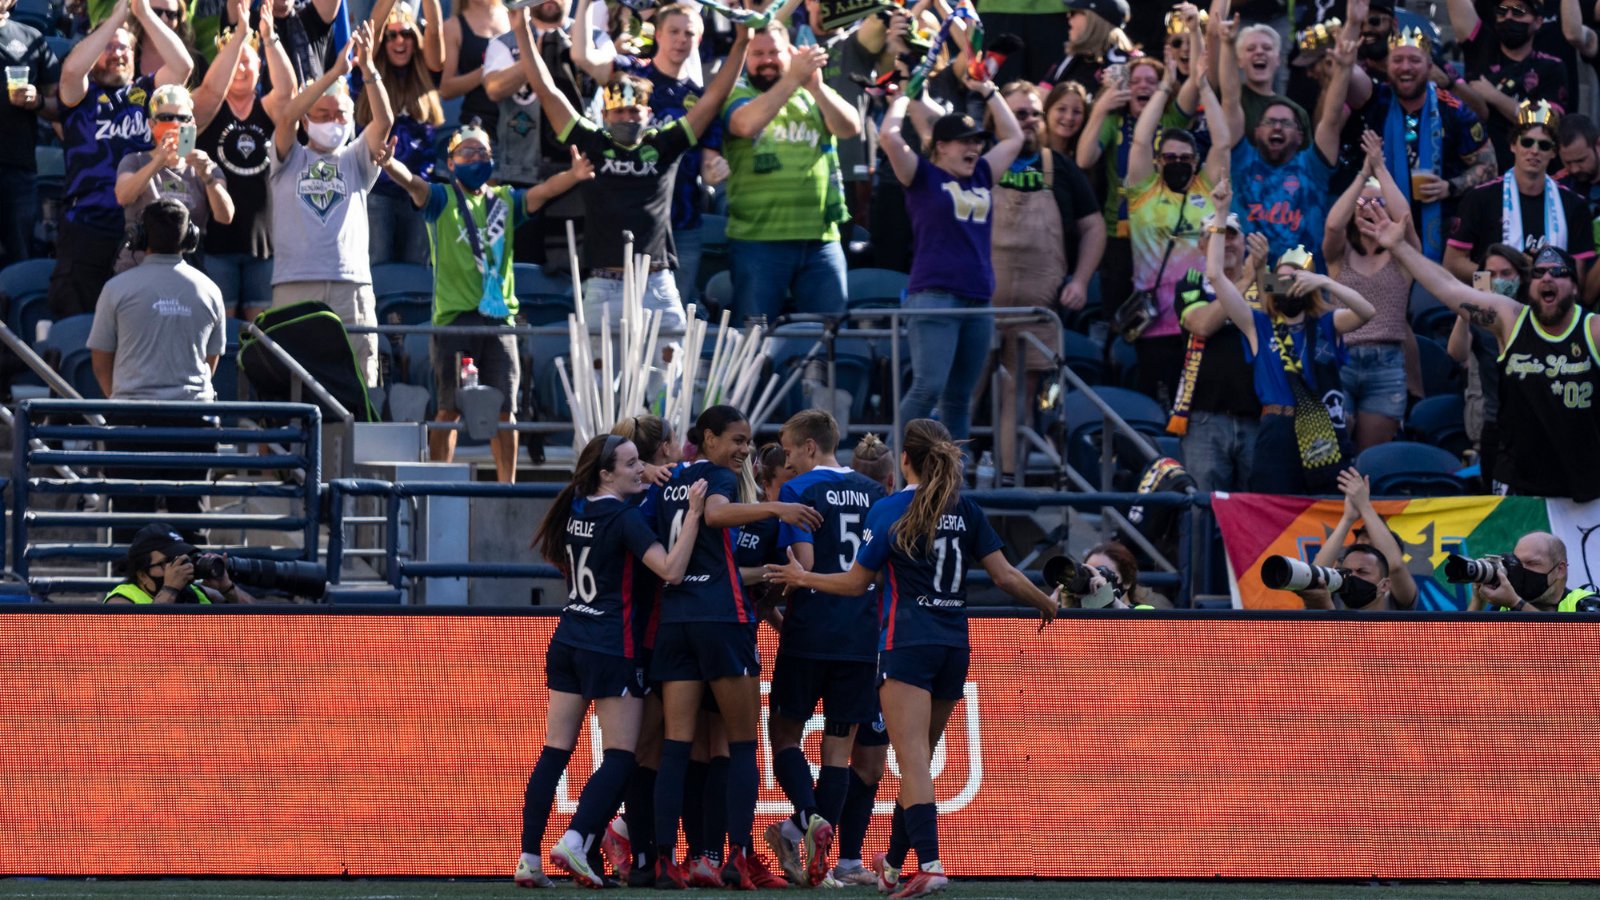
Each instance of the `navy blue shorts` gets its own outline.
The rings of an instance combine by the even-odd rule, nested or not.
[[[929,691],[934,700],[960,700],[964,694],[964,686],[970,662],[970,648],[962,647],[930,645],[899,648],[879,652],[878,683],[891,679]]]
[[[774,713],[790,720],[805,722],[811,718],[820,699],[827,720],[832,723],[864,724],[877,716],[875,663],[866,661],[812,659],[788,654],[779,651],[772,672],[769,706]]]
[[[644,670],[636,660],[621,656],[602,653],[552,641],[546,654],[546,677],[549,690],[580,695],[589,700],[623,696],[645,697]]]
[[[697,622],[662,624],[659,628],[652,654],[650,676],[653,681],[696,681],[707,682],[728,677],[759,676],[760,666],[756,642],[756,623]]]
[[[887,746],[890,742],[886,726],[875,698],[874,705],[874,717],[872,721],[860,725],[856,731],[855,744],[862,747],[876,747]]]

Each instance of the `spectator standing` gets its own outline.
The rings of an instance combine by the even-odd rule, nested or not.
[[[49,306],[54,319],[90,312],[110,275],[123,239],[123,211],[114,191],[118,165],[126,154],[153,148],[146,105],[155,87],[183,83],[190,73],[189,59],[175,35],[150,12],[148,0],[119,0],[109,17],[73,48],[62,65],[59,95],[65,151],[66,179],[63,201],[63,219],[49,292]],[[168,64],[154,76],[134,77],[134,42],[127,25],[131,16],[143,24],[146,40],[158,46]]]
[[[0,98],[0,132],[9,137],[0,144],[0,268],[31,257],[31,237],[38,212],[35,153],[40,115],[50,119],[56,116],[55,86],[60,76],[60,65],[49,45],[37,30],[12,18],[10,14],[16,0],[0,0],[0,64],[7,70],[20,67],[26,70],[25,83],[15,89],[8,83],[4,96]]]
[[[275,20],[274,33],[279,36],[291,61],[298,85],[307,85],[319,79],[333,63],[333,22],[339,14],[341,0],[270,0]]]
[[[1467,436],[1477,451],[1482,471],[1492,473],[1498,444],[1497,425],[1499,397],[1499,347],[1496,335],[1458,316],[1448,338],[1447,353],[1465,369],[1464,424]],[[1496,244],[1489,247],[1481,269],[1489,274],[1489,287],[1492,292],[1525,304],[1532,281],[1529,275],[1531,260],[1524,254],[1508,246]]]
[[[381,37],[381,50],[373,55],[374,67],[381,77],[395,121],[392,131],[393,156],[418,178],[431,181],[436,157],[436,130],[445,124],[440,95],[424,60],[423,34],[410,7],[394,0],[379,0],[370,20],[375,36]],[[368,200],[369,257],[373,266],[393,261],[425,265],[429,254],[427,226],[408,195],[385,174],[381,174]],[[365,89],[356,105],[356,127],[365,127],[372,119],[372,102]],[[439,16],[439,0],[429,0],[431,18]]]
[[[268,180],[274,115],[281,114],[296,88],[294,73],[275,28],[269,5],[262,5],[259,20],[259,40],[242,27],[227,34],[225,46],[240,40],[239,54],[226,83],[225,91],[208,124],[195,123],[201,129],[196,145],[222,168],[235,209],[230,222],[212,221],[202,242],[204,271],[216,283],[235,315],[247,320],[271,306],[272,255],[270,194]],[[263,54],[271,75],[271,88],[264,96],[258,92]],[[207,79],[229,70],[225,52],[214,63]]]
[[[1587,116],[1580,114],[1561,116],[1556,135],[1561,168],[1554,176],[1558,184],[1588,201],[1592,211],[1600,198],[1600,126]]]
[[[977,5],[988,35],[1010,34],[1022,38],[1022,48],[1010,56],[993,78],[1003,84],[1020,79],[1037,84],[1048,80],[1047,75],[1071,37],[1070,15],[1063,17],[1061,0],[980,0]]]
[[[1156,316],[1133,341],[1139,362],[1139,389],[1165,406],[1175,399],[1186,343],[1179,326],[1175,304],[1177,286],[1188,270],[1204,266],[1199,241],[1201,223],[1211,212],[1209,191],[1226,177],[1230,127],[1201,67],[1196,67],[1192,80],[1197,81],[1213,140],[1202,169],[1198,164],[1198,144],[1191,132],[1178,128],[1163,128],[1157,141],[1157,126],[1175,86],[1170,70],[1144,108],[1135,129],[1128,157],[1128,205],[1135,294],[1124,303],[1139,303],[1153,293]]]
[[[156,145],[153,150],[129,153],[118,165],[115,193],[124,210],[126,227],[131,231],[145,206],[164,196],[176,197],[188,210],[190,223],[203,233],[209,219],[230,223],[234,212],[234,203],[228,192],[226,179],[216,162],[197,146],[184,157],[179,154],[180,129],[195,127],[194,104],[187,90],[175,84],[158,87],[150,98],[149,106],[154,119],[150,132]],[[139,251],[129,246],[123,246],[114,269],[118,274],[138,263]],[[198,246],[186,252],[198,252]]]
[[[378,174],[378,163],[387,156],[386,142],[392,118],[383,81],[372,66],[371,28],[365,22],[339,54],[334,66],[296,95],[275,123],[270,182],[273,193],[272,241],[274,249],[273,307],[311,300],[325,302],[348,325],[377,325],[371,280],[367,228],[367,199]],[[373,119],[350,143],[353,106],[343,80],[351,67],[352,54],[370,91]],[[375,333],[352,336],[358,370],[369,386],[377,384],[377,342]],[[302,127],[308,140],[303,146],[297,139]]]
[[[515,292],[512,255],[515,231],[552,198],[572,188],[581,178],[594,176],[585,160],[531,190],[486,185],[494,167],[489,135],[482,128],[467,125],[453,135],[447,148],[451,185],[432,183],[407,171],[402,162],[391,157],[384,169],[423,213],[433,251],[434,293],[433,325],[514,327],[518,306]],[[500,422],[514,423],[520,378],[520,352],[516,335],[433,335],[429,346],[440,422],[455,422],[461,418],[457,397],[462,356],[473,359],[480,373],[480,383],[503,392]],[[515,430],[501,429],[490,442],[499,482],[515,482],[518,436]],[[430,461],[452,462],[456,439],[455,430],[434,430],[429,433]]]
[[[917,154],[904,140],[900,129],[911,98],[901,95],[891,104],[879,132],[896,178],[904,185],[914,241],[913,261],[904,304],[907,310],[980,310],[988,307],[996,285],[990,255],[995,171],[1006,172],[1023,147],[1024,136],[1010,108],[993,84],[986,82],[968,85],[982,97],[996,125],[996,143],[986,154],[982,150],[990,136],[971,117],[953,113],[940,118],[932,127],[926,157]],[[992,341],[995,323],[990,316],[921,316],[911,318],[909,325],[913,383],[899,407],[903,420],[924,419],[937,405],[941,421],[958,440],[968,437],[971,401]]]
[[[1329,212],[1322,248],[1330,277],[1367,298],[1377,311],[1373,318],[1345,337],[1350,359],[1341,371],[1348,411],[1354,414],[1353,442],[1356,453],[1393,439],[1407,410],[1407,354],[1416,355],[1415,339],[1407,318],[1412,279],[1409,272],[1373,239],[1360,233],[1355,224],[1356,210],[1371,205],[1404,209],[1405,199],[1384,164],[1382,142],[1374,132],[1364,133],[1366,160],[1361,171]],[[1407,236],[1413,247],[1421,247],[1413,228]]]
[[[475,118],[492,134],[497,126],[499,108],[484,89],[484,64],[486,51],[491,40],[511,30],[511,20],[501,0],[463,0],[455,15],[442,23],[444,50],[443,74],[438,95],[445,100],[461,97],[460,118],[462,124],[470,124]]]
[[[1023,143],[1017,159],[1001,174],[992,192],[994,214],[991,241],[991,258],[996,284],[992,300],[994,306],[1034,307],[1082,310],[1105,246],[1104,219],[1086,177],[1073,161],[1044,145],[1044,116],[1038,90],[1028,82],[1016,81],[1001,88],[1001,95],[1023,132]],[[1051,348],[1060,335],[1060,323],[1041,325],[1002,325],[1001,365],[1016,378],[1034,378],[1053,369],[1050,359],[1030,349],[1022,371],[1016,371],[1021,331],[1033,331]],[[1013,479],[1016,471],[1016,390],[1001,389],[997,443],[1002,479]],[[992,113],[985,118],[990,129],[996,128]]]
[[[1052,84],[1070,80],[1079,84],[1087,91],[1097,91],[1105,81],[1101,73],[1109,66],[1125,66],[1132,58],[1134,47],[1122,30],[1130,15],[1128,0],[1066,0],[1068,37],[1063,49],[1065,56],[1050,67],[1043,80]]]
[[[1063,81],[1052,86],[1044,101],[1044,120],[1048,145],[1053,151],[1076,161],[1076,148],[1087,119],[1090,102],[1088,93],[1081,84],[1074,81]]]
[[[1236,107],[1230,99],[1230,115],[1243,114],[1243,124],[1233,132],[1240,135],[1253,133],[1271,105],[1287,104],[1302,135],[1311,130],[1312,120],[1303,107],[1277,92],[1275,86],[1282,59],[1281,36],[1272,26],[1264,24],[1249,25],[1232,35],[1234,23],[1226,19],[1226,1],[1222,0],[1222,17],[1214,9],[1208,24],[1215,26],[1219,51],[1218,78],[1220,93],[1224,98],[1238,98]]]
[[[196,49],[195,36],[189,22],[187,6],[179,0],[150,0],[151,11],[158,18],[175,34],[192,61],[193,67],[189,83],[193,83],[203,78],[207,71],[208,60]],[[142,31],[135,22],[132,29],[135,36],[135,44],[138,49],[135,66],[139,75],[154,75],[167,63],[159,51],[143,40]]]
[[[95,309],[88,344],[95,377],[105,397],[115,400],[213,401],[212,378],[226,341],[225,312],[220,292],[204,274],[183,261],[183,253],[192,249],[198,239],[183,202],[169,196],[147,205],[142,214],[143,242],[148,249],[141,264],[107,281]],[[160,469],[106,467],[105,477],[138,480],[206,480],[206,470],[185,468]],[[195,416],[141,414],[107,418],[114,424],[150,427],[197,426],[205,421]],[[208,452],[215,446],[132,440],[108,443],[107,449],[128,452]],[[114,513],[154,513],[160,498],[153,496],[113,497]],[[202,512],[201,497],[165,497],[167,510],[173,514]],[[133,529],[114,529],[113,542],[127,541]]]
[[[1469,86],[1489,106],[1488,131],[1499,160],[1510,159],[1512,134],[1519,126],[1519,108],[1522,103],[1545,101],[1563,111],[1570,109],[1576,86],[1568,84],[1566,67],[1560,58],[1536,49],[1533,42],[1545,19],[1539,0],[1499,0],[1494,7],[1494,22],[1481,21],[1470,0],[1447,0],[1450,23],[1463,49]]]
[[[794,308],[803,313],[838,313],[846,306],[845,258],[839,240],[839,225],[847,219],[836,141],[857,135],[862,127],[855,109],[821,80],[828,53],[819,47],[793,48],[786,28],[774,21],[752,32],[744,78],[724,105],[725,153],[730,167],[727,235],[730,241],[730,265],[735,295],[735,319],[740,323],[756,315],[774,319],[785,309],[785,298],[792,296]]]
[[[865,89],[878,73],[892,71],[898,57],[909,50],[906,39],[911,23],[911,16],[903,9],[892,8],[882,15],[869,16],[852,28],[824,28],[821,0],[805,0],[807,22],[817,41],[828,52],[828,61],[823,71],[823,81],[856,111],[858,119],[864,123],[869,117],[871,103]],[[868,154],[875,145],[863,130],[855,136],[838,138],[837,149],[851,219],[865,223],[871,200],[871,159]],[[1047,3],[1054,14],[1052,21],[1060,21],[1058,0],[1008,0],[1013,3]],[[990,35],[1001,35],[1005,30],[999,23],[990,22]],[[657,39],[660,43],[660,17],[657,13]]]

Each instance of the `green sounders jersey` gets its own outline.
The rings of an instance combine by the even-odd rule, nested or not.
[[[434,302],[433,325],[447,325],[462,313],[477,311],[486,293],[487,284],[460,213],[463,199],[476,225],[485,265],[496,280],[510,317],[517,315],[518,305],[514,291],[512,247],[515,227],[526,221],[524,190],[503,186],[484,187],[477,195],[457,191],[455,185],[431,184],[428,200],[423,209],[430,241],[434,272]]]
[[[839,240],[838,224],[846,218],[835,138],[827,130],[821,110],[806,89],[796,90],[777,115],[753,140],[734,136],[728,124],[734,112],[762,93],[742,78],[723,108],[723,123],[727,131],[723,151],[729,166],[727,236],[732,239],[767,241],[794,240]]]

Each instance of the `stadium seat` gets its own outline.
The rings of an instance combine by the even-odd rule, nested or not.
[[[1137,388],[1139,375],[1137,352],[1133,346],[1119,336],[1108,337],[1111,343],[1110,356],[1112,371],[1104,376],[1105,383],[1132,390]]]
[[[406,383],[422,387],[433,393],[433,380],[430,353],[430,335],[422,333],[410,333],[405,335],[403,343],[406,372],[402,380]]]
[[[433,272],[429,267],[410,263],[391,262],[371,266],[372,284],[375,297],[381,302],[384,298],[394,296],[425,296],[431,299],[433,291]]]
[[[733,291],[730,271],[723,270],[717,273],[708,280],[702,290],[702,299],[719,310],[729,308],[733,298]]]
[[[1067,330],[1063,332],[1064,359],[1069,368],[1091,386],[1104,383],[1104,367],[1101,348],[1094,340],[1079,332]]]
[[[433,310],[431,296],[401,296],[391,295],[378,300],[376,306],[377,321],[384,325],[422,325],[431,322]]]
[[[1460,395],[1440,395],[1427,398],[1416,404],[1409,414],[1406,424],[1406,431],[1414,440],[1440,448],[1459,458],[1471,445],[1464,426],[1464,401]]]
[[[726,236],[727,216],[708,214],[701,215],[702,227],[702,254],[727,256],[728,251],[728,240]]]
[[[86,347],[68,354],[63,358],[58,370],[64,379],[85,399],[105,399],[98,382],[94,376],[91,353]]]
[[[1102,434],[1105,426],[1103,414],[1084,392],[1073,391],[1063,399],[1068,461],[1082,476],[1097,482],[1100,469]],[[1132,429],[1156,443],[1166,435],[1167,414],[1153,399],[1134,391],[1112,386],[1095,388],[1095,393],[1127,422]],[[1131,490],[1147,462],[1141,449],[1126,437],[1118,435],[1113,438],[1114,489]]]
[[[568,316],[574,312],[574,305],[570,295],[558,298],[551,295],[538,295],[540,299],[531,302],[523,301],[519,308],[519,316],[527,326],[567,325]]]
[[[54,259],[33,259],[13,264],[0,271],[0,293],[7,301],[7,324],[18,337],[31,344],[35,341],[37,321],[49,318],[47,299],[50,278],[55,266]]]
[[[1443,449],[1425,444],[1403,441],[1396,441],[1372,447],[1361,453],[1355,461],[1356,468],[1371,480],[1371,491],[1374,496],[1457,496],[1466,493],[1467,487],[1463,479],[1456,474],[1461,465],[1460,458]]]
[[[13,16],[19,21],[35,28],[45,35],[55,35],[57,21],[61,16],[62,11],[59,5],[47,0],[19,0],[12,11]],[[64,59],[66,55],[58,53],[58,59]]]
[[[573,290],[570,275],[554,276],[546,273],[540,265],[529,263],[513,263],[514,288],[518,299],[532,296],[572,298]]]
[[[897,307],[902,304],[904,293],[909,279],[905,273],[879,268],[864,268],[847,271],[847,302],[849,310],[876,308]]]
[[[72,351],[84,349],[92,327],[94,318],[91,312],[70,317],[52,322],[48,335],[45,339],[34,343],[35,350],[43,354],[47,351],[54,350],[63,358]]]
[[[1417,342],[1425,397],[1453,394],[1460,394],[1463,389],[1460,367],[1450,356],[1443,345],[1429,338],[1418,335]]]
[[[1449,336],[1458,318],[1448,307],[1440,305],[1420,309],[1412,319],[1413,332],[1420,338],[1425,337],[1438,342],[1442,345],[1447,345]]]

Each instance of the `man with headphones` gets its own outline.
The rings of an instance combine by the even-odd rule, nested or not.
[[[107,281],[99,296],[88,341],[95,377],[107,399],[123,400],[214,401],[211,379],[226,341],[225,310],[220,290],[204,273],[184,262],[183,254],[196,248],[200,235],[182,201],[168,196],[147,205],[133,230],[132,245],[145,253],[141,264]],[[205,480],[204,470],[116,469],[107,467],[106,477],[165,480]],[[119,442],[107,448],[122,451],[206,452],[215,446],[202,443],[184,445]],[[205,423],[196,417],[139,415],[122,420],[130,424],[194,427]],[[155,497],[123,497],[114,501],[117,512],[154,512]],[[199,498],[170,497],[166,505],[170,513],[200,512]],[[131,538],[132,529],[121,529],[113,539],[123,543]]]

